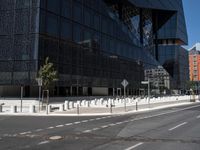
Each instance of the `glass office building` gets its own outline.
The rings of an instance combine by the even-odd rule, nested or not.
[[[0,85],[0,96],[8,96],[6,95],[14,96],[19,95],[20,86],[23,86],[25,90],[25,96],[34,96],[37,92],[37,83],[35,79],[38,71],[47,56],[55,66],[58,71],[59,79],[52,87],[51,94],[57,96],[82,95],[118,95],[123,94],[121,82],[125,78],[129,83],[126,93],[132,95],[138,94],[141,85],[141,81],[145,79],[145,70],[160,68],[161,65],[170,80],[170,89],[183,89],[189,74],[182,74],[188,66],[185,55],[188,53],[180,46],[187,44],[187,35],[183,9],[182,0],[156,0],[152,1],[146,0],[0,0]]]

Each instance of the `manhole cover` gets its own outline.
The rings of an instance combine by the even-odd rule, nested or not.
[[[48,138],[51,140],[58,140],[62,139],[62,136],[52,136]]]

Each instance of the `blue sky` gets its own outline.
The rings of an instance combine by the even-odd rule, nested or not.
[[[185,48],[189,48],[192,47],[195,43],[200,42],[200,0],[183,0],[184,9],[185,13],[186,22],[188,34],[188,46]]]

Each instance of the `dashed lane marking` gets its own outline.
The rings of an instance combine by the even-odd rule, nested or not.
[[[186,122],[184,122],[174,127],[169,129],[169,131],[171,131],[184,125],[188,123]]]
[[[50,127],[46,128],[48,129],[53,129],[55,127],[52,126]]]
[[[43,141],[41,142],[40,142],[36,145],[40,145],[49,143],[49,141]]]
[[[83,131],[83,133],[88,133],[92,131],[93,130],[87,130]]]
[[[59,128],[65,126],[63,125],[57,125],[56,128]]]
[[[45,130],[43,129],[36,129],[35,132],[39,132]]]
[[[73,123],[66,123],[65,126],[69,126],[74,124]]]
[[[127,148],[124,150],[131,150],[137,147],[143,145],[141,144],[145,144],[141,142],[137,144]]]

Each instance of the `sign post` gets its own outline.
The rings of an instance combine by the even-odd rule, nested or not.
[[[126,112],[126,98],[125,100],[126,94],[126,88],[129,83],[128,82],[125,78],[121,83],[123,85],[124,89],[124,107]]]

